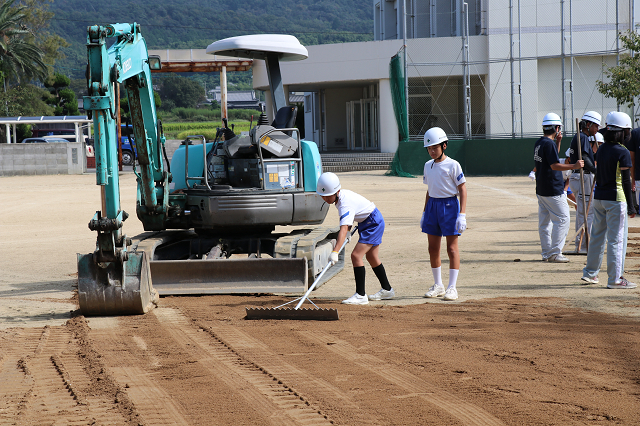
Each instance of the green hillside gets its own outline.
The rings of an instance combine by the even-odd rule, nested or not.
[[[86,29],[88,25],[138,22],[150,49],[206,48],[212,42],[223,38],[247,34],[272,33],[293,34],[305,45],[373,40],[372,4],[370,0],[177,0],[170,1],[146,0],[101,2],[81,0],[54,0],[50,10],[56,14],[51,22],[51,31],[65,38],[72,45],[64,51],[68,58],[56,64],[56,70],[73,78],[83,78],[86,62]]]

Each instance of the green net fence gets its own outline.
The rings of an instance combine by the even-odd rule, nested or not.
[[[394,113],[399,133],[399,144],[405,143],[409,141],[409,136],[408,113],[406,105],[405,89],[404,66],[403,59],[400,52],[399,52],[391,58],[389,67],[390,83]],[[400,149],[397,149],[395,153],[394,158],[386,174],[390,176],[413,177],[413,175],[404,171],[401,164],[399,156]]]

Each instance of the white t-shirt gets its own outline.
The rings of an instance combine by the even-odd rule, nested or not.
[[[423,183],[428,185],[429,196],[435,198],[446,198],[453,197],[458,195],[458,185],[467,182],[459,163],[447,156],[443,161],[437,163],[433,160],[426,162],[424,168]]]
[[[362,196],[350,190],[341,189],[338,195],[338,198],[335,204],[338,210],[340,218],[340,226],[345,225],[351,226],[353,224],[354,220],[359,223],[366,219],[376,208],[375,204]]]

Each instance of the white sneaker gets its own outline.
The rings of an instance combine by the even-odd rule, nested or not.
[[[368,304],[368,299],[367,295],[362,296],[357,293],[356,293],[347,299],[342,301],[343,305],[344,304],[363,305]]]
[[[585,275],[580,279],[583,281],[588,284],[598,284],[599,282],[599,280],[597,276],[592,278],[587,275]]]
[[[367,296],[369,300],[386,300],[391,299],[395,297],[395,293],[393,289],[392,287],[389,291],[382,289],[375,294]]]
[[[424,297],[428,298],[432,298],[440,296],[445,294],[445,290],[443,285],[438,285],[434,284],[424,296]]]
[[[553,255],[550,257],[549,257],[547,261],[553,263],[568,263],[569,261],[569,259],[561,253],[559,254]]]
[[[608,283],[607,288],[614,289],[632,289],[637,287],[638,286],[634,283],[630,282],[624,278],[622,276],[620,279],[613,284],[609,284]]]
[[[456,300],[458,297],[458,293],[456,288],[447,288],[447,289],[444,294],[443,299],[443,300],[448,301]]]

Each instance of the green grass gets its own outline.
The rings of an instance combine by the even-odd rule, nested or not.
[[[163,123],[163,130],[167,139],[184,139],[190,135],[204,135],[207,140],[214,140],[217,128],[224,127],[220,118],[220,109],[213,110],[190,108],[176,108],[171,111],[161,111],[158,115]],[[253,125],[255,125],[259,117],[260,113],[254,110],[231,109],[228,112],[229,117],[228,122],[230,129],[233,125],[234,132],[237,134],[250,129],[251,118],[253,115]]]
[[[187,136],[194,135],[203,135],[208,140],[213,140],[216,134],[217,128],[222,127],[222,123],[218,122],[204,122],[188,123],[181,122],[177,123],[162,123],[166,139],[186,139]],[[228,124],[230,128],[233,123],[235,133],[239,134],[243,131],[249,131],[250,122],[239,120],[237,121],[232,121]],[[254,121],[253,125],[257,124]]]

